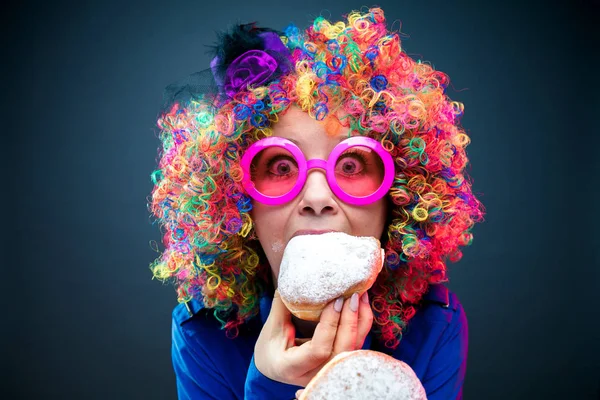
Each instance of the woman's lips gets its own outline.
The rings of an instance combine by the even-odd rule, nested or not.
[[[336,230],[299,230],[294,233],[290,239],[297,236],[304,235],[317,235],[326,233],[331,232],[340,232]]]

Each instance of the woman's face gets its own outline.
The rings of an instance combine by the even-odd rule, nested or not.
[[[328,185],[324,170],[316,168],[309,170],[303,190],[289,203],[273,206],[263,204],[253,200],[253,208],[251,212],[257,235],[271,267],[274,283],[277,288],[277,279],[284,249],[296,232],[303,230],[330,230],[343,232],[356,236],[371,236],[381,239],[386,219],[387,201],[385,196],[379,200],[366,206],[357,206],[344,203],[335,196]],[[348,137],[349,128],[343,127],[338,136],[332,137],[326,133],[324,124],[316,120],[295,106],[291,106],[273,127],[273,135],[295,141],[307,159],[317,158],[326,160],[333,149],[340,141]]]

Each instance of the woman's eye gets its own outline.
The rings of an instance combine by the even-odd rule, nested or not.
[[[269,173],[276,175],[287,175],[291,173],[295,170],[295,163],[287,158],[277,157],[269,162],[268,169]]]
[[[346,155],[338,161],[338,167],[343,174],[351,175],[361,173],[364,168],[364,162],[357,157],[350,155]]]

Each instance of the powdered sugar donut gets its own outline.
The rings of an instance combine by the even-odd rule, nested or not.
[[[372,286],[383,266],[384,251],[380,246],[379,240],[373,237],[356,237],[340,232],[330,232],[325,234],[296,236],[289,241],[284,251],[278,278],[278,288],[282,301],[295,316],[301,319],[312,321],[318,321],[323,308],[331,301],[341,296],[347,298],[357,291],[361,295]]]
[[[356,350],[339,354],[327,363],[309,383],[300,396],[298,400],[362,400],[367,399],[390,400],[427,400],[426,392],[417,376],[409,365],[386,354],[370,350]]]

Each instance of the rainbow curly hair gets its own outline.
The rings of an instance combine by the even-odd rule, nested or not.
[[[444,93],[449,83],[448,76],[423,62],[413,60],[402,50],[399,35],[387,30],[383,11],[377,7],[364,12],[351,12],[344,22],[332,23],[320,16],[304,32],[291,24],[279,37],[289,51],[293,68],[288,72],[260,85],[248,85],[231,97],[217,103],[201,96],[186,103],[177,102],[159,116],[158,123],[162,145],[159,166],[151,175],[154,186],[148,208],[160,223],[165,250],[150,266],[155,278],[174,283],[180,303],[195,298],[212,311],[230,337],[237,336],[240,325],[259,314],[259,297],[271,289],[270,267],[255,235],[251,215],[252,203],[242,186],[241,154],[253,143],[272,134],[271,127],[293,103],[316,119],[327,124],[327,132],[337,133],[342,126],[350,127],[350,132],[379,140],[396,162],[395,180],[388,194],[390,209],[382,241],[386,254],[384,267],[370,291],[370,299],[375,318],[373,330],[377,338],[389,348],[397,348],[409,320],[414,316],[428,285],[447,281],[447,261],[456,262],[463,256],[460,247],[470,245],[473,238],[471,230],[475,223],[483,221],[484,207],[472,193],[470,180],[465,171],[468,160],[465,149],[471,141],[459,123],[464,104],[449,99]],[[244,29],[251,32],[255,25],[246,25]]]

